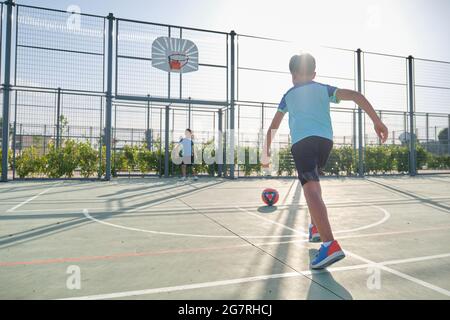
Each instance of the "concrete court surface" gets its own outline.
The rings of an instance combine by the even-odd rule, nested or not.
[[[0,184],[0,299],[62,299],[69,298],[92,299],[450,299],[450,174],[413,177],[328,178],[322,180],[323,194],[336,236],[348,257],[324,271],[311,271],[308,264],[320,245],[307,243],[305,232],[309,223],[308,212],[300,186],[295,179],[239,179],[234,181],[217,178],[202,178],[198,181],[179,182],[176,178],[119,178],[110,182],[58,181],[18,181]],[[261,205],[260,194],[265,186],[279,189],[280,199],[275,207],[269,208]]]

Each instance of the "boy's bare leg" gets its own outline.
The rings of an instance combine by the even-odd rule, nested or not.
[[[181,165],[182,177],[186,177],[186,166],[187,165],[183,164]]]
[[[308,181],[303,187],[305,197],[313,223],[317,227],[323,242],[326,242],[334,240],[327,214],[327,209],[324,203],[321,195],[321,191],[320,182],[316,181]]]
[[[312,225],[316,226],[316,223],[315,223],[313,215],[310,213],[311,223]],[[322,195],[321,189],[320,191],[320,195]]]

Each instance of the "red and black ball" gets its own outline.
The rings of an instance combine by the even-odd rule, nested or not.
[[[262,200],[266,205],[271,206],[277,203],[279,196],[278,191],[272,188],[265,188],[261,194]]]

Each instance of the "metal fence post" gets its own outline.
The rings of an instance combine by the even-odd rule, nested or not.
[[[104,135],[105,133],[106,156],[106,161],[105,180],[111,180],[111,151],[112,111],[112,89],[113,54],[113,31],[114,17],[112,13],[107,16],[108,22],[108,31],[107,35],[108,39],[108,49],[107,72],[107,84],[106,101],[105,130]]]
[[[407,122],[407,112],[404,112],[404,122],[403,131],[406,135],[408,125]]]
[[[16,176],[16,143],[17,123],[17,91],[15,91],[15,95],[14,112],[13,134],[12,149],[12,156],[13,160],[12,167],[12,179],[14,180]],[[45,124],[44,126],[44,155],[45,153]]]
[[[448,120],[447,135],[447,153],[450,154],[450,113],[448,116]]]
[[[2,164],[1,182],[8,182],[8,162],[9,140],[9,124],[10,90],[10,82],[11,60],[11,45],[12,25],[12,21],[13,7],[15,4],[13,0],[9,0],[5,2],[6,8],[7,6],[6,17],[5,46],[4,71],[3,94],[2,130]]]
[[[58,88],[57,91],[57,103],[56,126],[56,148],[59,148],[60,146],[61,134],[61,129],[60,125],[61,119],[61,88]]]
[[[264,107],[265,109],[264,103],[261,103],[261,129],[263,132],[264,128],[264,116],[265,118],[264,111]]]
[[[46,154],[46,150],[47,136],[47,125],[44,125],[44,135],[43,148],[43,152],[44,156]]]
[[[352,112],[352,138],[353,150],[355,156],[356,154],[356,143],[357,139],[356,128],[356,114],[354,109]]]
[[[416,140],[414,120],[415,103],[414,90],[414,59],[412,56],[408,56],[407,60],[408,64],[407,63],[408,71],[408,97],[410,133],[409,146],[410,150],[409,155],[409,172],[411,176],[417,175],[416,168]]]
[[[235,31],[231,31],[230,34],[230,94],[230,122],[229,126],[230,132],[229,142],[230,146],[229,148],[230,158],[230,178],[234,180],[235,174],[234,153],[235,135],[234,131],[235,127],[235,71],[235,38],[236,34]]]
[[[188,128],[191,128],[191,103],[189,102],[188,107]],[[191,97],[189,97],[189,101],[192,99],[191,98]]]
[[[364,177],[363,144],[363,129],[362,110],[358,106],[358,174],[360,177]],[[356,50],[357,58],[357,91],[361,93],[362,91],[362,69],[361,56],[362,52],[361,48]]]
[[[429,113],[426,113],[426,136],[427,150],[428,150],[429,134]]]
[[[165,108],[165,148],[164,153],[165,151],[164,162],[164,176],[165,178],[169,177],[169,136],[170,116],[170,107],[168,104]]]
[[[151,126],[150,123],[151,107],[150,102],[150,95],[148,95],[149,100],[147,102],[147,116],[145,137],[148,151],[149,150],[152,150],[153,138],[153,130],[149,127]]]
[[[222,110],[218,110],[218,140],[217,153],[216,160],[218,163],[218,176],[220,177],[222,176],[223,168],[223,135],[223,128],[222,124],[223,120],[223,115]]]

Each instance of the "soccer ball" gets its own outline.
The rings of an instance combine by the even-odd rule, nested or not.
[[[278,191],[274,189],[270,188],[267,188],[263,190],[262,195],[261,193],[262,200],[266,205],[271,206],[278,202],[279,196]]]

